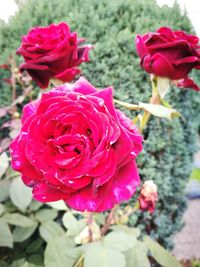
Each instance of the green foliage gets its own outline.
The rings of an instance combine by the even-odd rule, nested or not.
[[[105,246],[100,242],[96,243],[94,243],[88,244],[88,246],[85,253],[84,266],[87,267],[91,267],[95,265],[97,267],[107,267],[112,266],[121,267],[125,267],[126,265],[125,257],[120,251],[116,250],[114,250],[106,246]]]
[[[18,178],[13,179],[11,183],[10,190],[10,197],[14,205],[20,209],[20,210],[25,211],[25,210],[29,205],[31,203],[32,197],[32,190],[26,186],[25,186],[20,177],[16,177]]]
[[[157,262],[161,264],[161,266],[166,267],[181,267],[181,266],[169,252],[164,249],[157,243],[147,236],[144,237],[144,242],[147,246],[149,250],[150,250],[152,255]]]
[[[0,219],[0,233],[1,237],[0,242],[0,246],[7,247],[11,247],[12,249],[13,245],[13,238],[8,225],[4,220]]]
[[[174,29],[182,29],[188,32],[192,32],[192,27],[187,17],[181,15],[177,4],[172,8],[164,7],[159,9],[154,0],[117,0],[111,1],[99,0],[28,0],[19,4],[20,10],[7,24],[0,22],[0,64],[4,63],[10,54],[15,54],[15,50],[19,47],[21,35],[26,34],[31,27],[38,25],[45,26],[52,22],[57,23],[63,20],[69,23],[72,30],[77,31],[80,37],[85,37],[87,41],[95,46],[91,53],[91,62],[82,66],[83,75],[97,87],[105,87],[113,85],[116,98],[130,103],[147,102],[150,96],[150,82],[147,74],[140,69],[139,62],[134,45],[135,34],[153,31],[161,26],[170,26]],[[142,213],[134,214],[129,222],[131,226],[138,224],[141,230],[150,234],[156,239],[169,248],[172,248],[171,235],[180,230],[182,214],[185,208],[185,201],[183,197],[185,185],[191,171],[191,165],[195,148],[196,135],[200,116],[200,96],[191,90],[182,90],[174,87],[167,96],[170,103],[175,103],[174,108],[184,116],[171,122],[163,119],[152,118],[148,127],[144,133],[144,150],[138,160],[138,164],[142,180],[153,179],[158,186],[159,202],[155,214]],[[20,186],[15,189],[19,180],[11,175],[6,163],[2,165],[0,159],[0,175],[7,174],[0,179],[0,212],[1,216],[0,229],[6,237],[0,240],[0,245],[9,247],[3,253],[8,255],[7,262],[13,266],[44,266],[43,256],[45,252],[45,266],[63,266],[61,260],[73,262],[79,258],[83,253],[79,251],[73,250],[74,258],[68,259],[66,248],[62,248],[71,237],[71,234],[81,230],[81,225],[74,224],[69,232],[69,223],[66,217],[72,215],[65,215],[62,221],[62,214],[66,208],[61,201],[53,205],[54,210],[47,205],[43,205],[35,201],[30,201],[29,192],[22,193],[24,189]],[[102,243],[93,248],[86,246],[86,248],[105,254],[105,267],[108,262],[116,266],[124,266],[124,261],[128,259],[129,266],[149,267],[149,261],[147,257],[148,248],[143,242],[137,241],[135,249],[130,247],[123,255],[121,250],[116,250]],[[12,95],[11,88],[0,80],[0,87],[1,93],[0,106],[9,104]],[[91,253],[86,251],[85,264],[90,264]],[[0,78],[7,78],[8,72],[0,70]],[[94,254],[95,266],[100,262],[98,255]],[[200,83],[197,72],[193,72],[194,78]],[[127,112],[128,115],[134,116],[135,112]],[[53,248],[58,242],[59,250]],[[62,236],[64,240],[57,240],[58,236]],[[26,200],[20,200],[23,193]],[[8,266],[2,261],[0,266]],[[7,158],[4,154],[3,159],[7,163]],[[71,218],[70,223],[78,218]],[[68,232],[62,227],[63,222]],[[46,249],[45,242],[49,242]],[[20,62],[22,58],[16,58]],[[13,250],[9,249],[13,244]],[[69,248],[74,249],[73,245]]]

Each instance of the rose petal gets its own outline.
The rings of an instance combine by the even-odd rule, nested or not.
[[[178,84],[176,81],[176,85],[181,88],[190,88],[196,91],[200,91],[200,87],[196,84],[195,83],[191,78],[188,77],[184,79],[178,82]]]
[[[59,188],[54,188],[49,186],[45,183],[39,183],[33,187],[33,197],[37,200],[41,202],[49,202],[61,200],[66,200],[70,195],[65,192],[61,191]]]
[[[87,211],[91,212],[95,211],[98,212],[102,212],[112,208],[115,204],[119,204],[123,201],[128,200],[134,193],[136,189],[140,182],[139,176],[135,162],[132,160],[125,166],[119,170],[118,174],[114,177],[106,184],[99,188],[97,192],[93,192],[93,190],[90,186],[75,193],[68,199],[66,201],[67,204],[74,209],[81,211]]]

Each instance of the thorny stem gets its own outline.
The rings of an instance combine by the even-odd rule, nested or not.
[[[101,234],[102,236],[106,234],[108,230],[110,225],[115,219],[114,217],[117,209],[118,208],[117,204],[111,211],[108,215],[104,226],[101,228]]]

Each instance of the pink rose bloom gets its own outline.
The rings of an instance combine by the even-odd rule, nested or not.
[[[158,200],[157,186],[156,185],[152,180],[147,180],[149,181],[145,181],[142,187],[139,198],[138,199],[140,207],[140,209],[144,211],[148,210],[151,213],[153,213],[155,209],[156,203]]]
[[[187,34],[183,31],[173,31],[167,27],[162,27],[155,32],[151,32],[144,35],[143,36],[139,35],[136,38],[136,48],[139,55],[141,59],[140,63],[142,67],[146,72],[155,74],[157,76],[166,77],[174,81],[176,85],[182,88],[189,87],[199,92],[200,88],[194,83],[194,81],[188,77],[188,74],[193,68],[200,69],[200,51],[199,38],[196,36]]]
[[[30,30],[27,35],[22,37],[22,43],[20,47],[17,51],[17,53],[23,56],[25,62],[20,66],[20,70],[22,71],[26,70],[30,75],[35,82],[42,88],[47,88],[49,83],[49,79],[57,79],[63,82],[68,82],[73,80],[76,75],[80,73],[80,69],[78,67],[82,62],[89,61],[89,57],[88,55],[89,51],[92,47],[91,45],[87,45],[80,47],[79,46],[85,39],[78,39],[76,32],[70,32],[70,27],[65,23],[63,22],[57,25],[53,24],[47,27],[36,27]]]
[[[135,160],[137,156],[142,149],[142,138],[137,129],[125,115],[114,107],[113,103],[112,88],[98,90],[82,77],[74,84],[66,84],[43,94],[41,100],[37,100],[26,105],[23,110],[22,123],[22,128],[20,133],[13,141],[10,147],[12,159],[12,167],[21,173],[24,183],[28,186],[33,187],[33,197],[37,200],[43,202],[57,201],[63,199],[71,208],[81,211],[101,212],[110,209],[115,205],[131,198],[140,182],[139,176]]]

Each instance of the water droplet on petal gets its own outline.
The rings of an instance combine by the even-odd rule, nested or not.
[[[104,106],[104,100],[99,100],[101,101],[98,101],[99,106]]]
[[[134,156],[136,156],[136,154],[133,150],[130,154]]]

